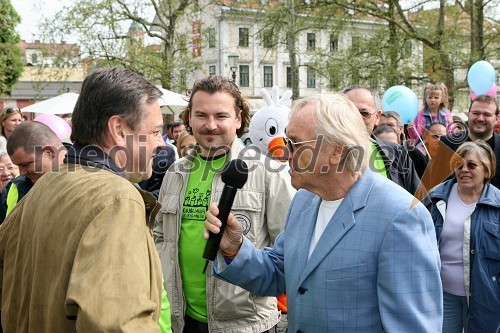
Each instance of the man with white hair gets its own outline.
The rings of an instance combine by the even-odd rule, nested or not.
[[[256,249],[247,238],[242,235],[241,226],[230,213],[214,266],[214,272],[219,278],[243,287],[256,295],[277,295],[286,290],[288,302],[288,327],[290,332],[439,332],[442,324],[442,290],[440,276],[440,262],[431,215],[420,202],[412,208],[412,195],[389,180],[368,169],[370,139],[356,106],[343,95],[335,94],[330,96],[314,95],[299,101],[293,108],[287,132],[290,170],[293,186],[299,189],[290,207],[284,231],[277,238],[273,248]],[[211,205],[205,225],[210,232],[219,233],[221,225],[217,205]]]

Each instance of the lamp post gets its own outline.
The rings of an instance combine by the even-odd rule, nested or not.
[[[232,73],[232,80],[235,84],[236,82],[236,75],[238,68],[239,55],[233,53],[233,54],[228,55],[229,65],[230,69]]]

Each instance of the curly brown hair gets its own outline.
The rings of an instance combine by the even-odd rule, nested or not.
[[[218,75],[211,75],[207,77],[199,80],[194,83],[188,104],[185,110],[181,113],[180,117],[184,122],[187,130],[191,135],[192,133],[191,127],[189,125],[189,120],[192,109],[192,103],[193,97],[198,91],[202,91],[211,94],[218,92],[223,92],[230,95],[235,99],[234,108],[237,114],[241,111],[241,127],[236,132],[238,137],[242,136],[250,121],[250,108],[248,103],[235,83],[225,77]]]

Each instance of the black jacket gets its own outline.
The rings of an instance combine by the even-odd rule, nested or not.
[[[383,159],[389,179],[407,190],[410,194],[415,194],[420,183],[420,180],[416,172],[412,161],[404,147],[398,144],[381,140],[374,136],[371,137],[375,140],[375,144]]]
[[[160,188],[162,184],[165,173],[168,169],[175,161],[175,152],[173,148],[168,145],[158,150],[153,160],[152,165],[153,172],[151,177],[147,180],[140,182],[139,185],[142,189],[151,192],[157,199],[158,197]]]

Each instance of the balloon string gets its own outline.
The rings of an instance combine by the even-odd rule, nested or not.
[[[427,148],[426,147],[425,141],[422,138],[419,134],[418,131],[415,130],[415,134],[416,133],[419,140],[422,144],[427,154],[427,155],[431,161],[432,158]]]

